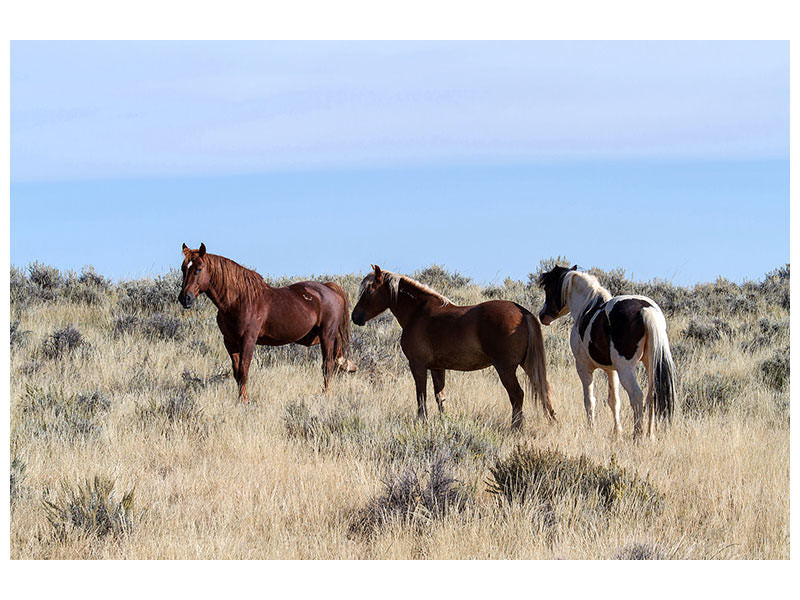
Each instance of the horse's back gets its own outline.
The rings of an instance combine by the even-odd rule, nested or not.
[[[509,301],[495,300],[469,306],[445,305],[427,313],[417,315],[417,321],[404,331],[404,349],[417,353],[431,363],[433,367],[466,371],[484,368],[499,361],[520,362],[524,356],[527,345],[527,327],[525,320],[527,310]]]

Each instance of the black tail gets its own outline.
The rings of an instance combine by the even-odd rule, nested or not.
[[[657,416],[671,421],[674,407],[675,387],[675,369],[669,346],[666,346],[659,360],[656,361],[655,368],[654,390],[655,396],[655,407]]]
[[[654,391],[655,414],[670,421],[673,413],[676,387],[675,378],[675,369],[666,329],[666,324],[663,314],[658,307],[653,306],[643,309],[642,315],[648,335],[648,350],[653,371],[651,383]]]

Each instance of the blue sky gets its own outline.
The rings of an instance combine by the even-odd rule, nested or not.
[[[622,267],[641,280],[656,277],[683,283],[712,280],[720,274],[734,280],[755,279],[789,259],[789,45],[780,42],[12,42],[11,55],[11,263],[22,267],[35,259],[75,271],[88,264],[115,278],[156,274],[180,263],[180,243],[200,244],[269,275],[364,271],[372,261],[404,273],[437,262],[485,282],[526,277],[542,258],[563,254],[583,266]]]

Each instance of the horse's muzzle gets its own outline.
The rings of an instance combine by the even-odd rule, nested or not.
[[[191,293],[181,293],[178,298],[178,300],[183,307],[188,309],[193,305],[195,298]]]
[[[553,316],[544,313],[543,309],[539,314],[539,319],[542,324],[546,326],[553,322],[555,320]]]
[[[363,312],[359,311],[353,310],[351,317],[354,324],[359,326],[363,326],[366,322],[366,320]]]

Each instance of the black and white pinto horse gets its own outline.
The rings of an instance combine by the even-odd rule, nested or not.
[[[575,321],[570,336],[570,344],[575,358],[577,371],[583,385],[584,403],[589,427],[593,425],[595,402],[593,391],[593,371],[598,368],[606,372],[608,379],[608,403],[614,415],[614,436],[621,432],[618,386],[619,380],[627,393],[634,413],[634,439],[642,435],[643,394],[636,380],[635,368],[639,361],[643,362],[647,372],[649,388],[646,399],[648,412],[648,435],[652,439],[654,435],[656,412],[659,417],[671,418],[675,391],[675,370],[668,339],[664,315],[654,301],[644,296],[624,295],[613,297],[592,274],[557,266],[540,276],[538,282],[545,292],[545,304],[538,316],[542,324],[547,325],[569,312]]]

